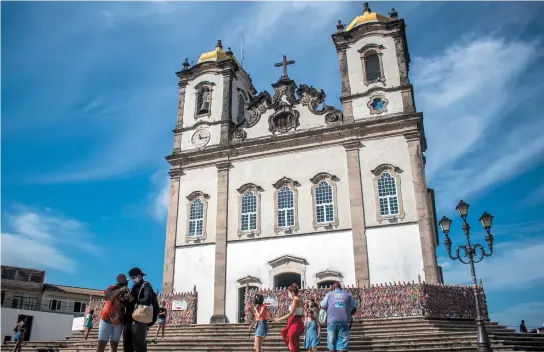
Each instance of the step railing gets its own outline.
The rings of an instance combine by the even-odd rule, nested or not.
[[[476,315],[474,292],[472,286],[468,286],[420,283],[393,282],[385,284],[373,285],[369,287],[358,287],[348,286],[343,289],[352,294],[358,307],[357,312],[353,315],[354,320],[409,317],[421,317],[441,319],[461,319],[474,320]],[[245,297],[245,310],[246,322],[252,322],[253,318],[252,308],[256,293],[262,294],[265,298],[265,303],[269,309],[268,319],[273,319],[287,314],[290,306],[290,300],[284,287],[270,290],[247,289]],[[311,299],[318,305],[331,289],[327,288],[306,288],[299,291],[299,295],[305,304],[305,308],[309,311],[308,304]],[[484,291],[482,286],[478,286],[480,303],[484,319],[488,320],[487,304]]]

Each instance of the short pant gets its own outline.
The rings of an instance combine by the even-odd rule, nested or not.
[[[104,341],[119,342],[122,334],[123,326],[122,324],[116,325],[111,324],[104,321],[100,320],[98,330],[98,341]]]
[[[334,322],[327,324],[327,343],[329,351],[347,351],[349,346],[349,338],[350,332],[349,327],[349,323]]]
[[[268,332],[268,325],[266,320],[259,320],[257,323],[255,334],[256,337],[266,337]]]

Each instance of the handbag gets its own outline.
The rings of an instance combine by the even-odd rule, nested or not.
[[[325,309],[321,309],[319,313],[319,323],[322,325],[326,325],[327,319],[327,311]]]
[[[146,305],[136,304],[135,309],[132,315],[132,317],[136,322],[143,323],[147,324],[152,322],[153,320],[153,305]],[[138,293],[137,300],[139,299],[142,290],[145,284],[148,284],[148,282],[144,282],[141,287]]]

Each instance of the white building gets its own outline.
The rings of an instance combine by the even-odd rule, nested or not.
[[[427,188],[424,172],[424,152],[426,148],[422,114],[415,109],[412,86],[408,77],[409,55],[407,49],[404,21],[393,11],[387,17],[372,13],[366,3],[364,13],[345,28],[340,22],[333,38],[339,57],[342,91],[342,112],[324,104],[324,92],[305,85],[297,85],[287,76],[286,59],[282,61],[283,75],[273,86],[273,95],[263,91],[257,95],[250,78],[230,51],[224,52],[220,41],[215,50],[201,55],[197,64],[191,68],[187,60],[179,73],[179,101],[173,152],[167,159],[171,165],[163,292],[188,291],[196,285],[198,293],[198,323],[235,322],[243,318],[243,296],[246,285],[262,288],[284,287],[294,282],[310,287],[339,280],[346,285],[366,285],[383,282],[417,280],[419,276],[428,282],[441,282],[441,273],[436,261],[435,249],[437,244],[433,191]]]

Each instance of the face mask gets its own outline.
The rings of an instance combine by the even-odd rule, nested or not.
[[[134,284],[138,284],[141,280],[141,278],[139,277],[134,277],[136,278],[132,278],[133,285]]]

